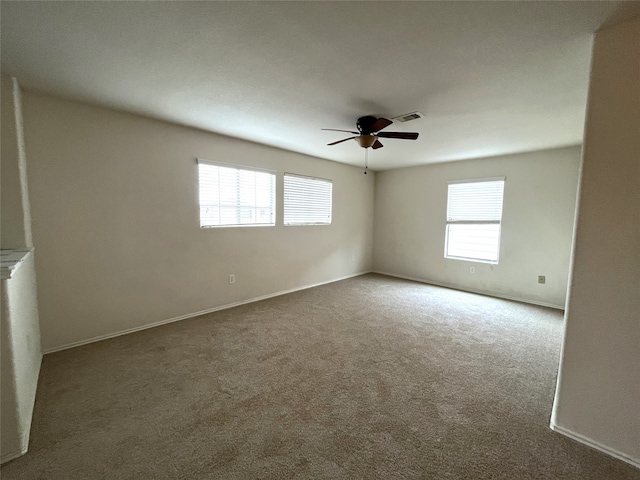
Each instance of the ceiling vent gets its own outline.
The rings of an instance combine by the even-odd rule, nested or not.
[[[400,116],[394,117],[391,119],[395,122],[400,122],[402,123],[418,119],[425,117],[426,116],[422,113],[418,112],[414,112],[406,114]]]

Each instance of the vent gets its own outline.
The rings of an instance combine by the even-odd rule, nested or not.
[[[418,112],[414,112],[410,113],[395,117],[392,118],[393,121],[402,123],[414,120],[425,117],[426,116],[422,113]]]

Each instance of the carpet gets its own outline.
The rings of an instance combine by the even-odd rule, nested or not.
[[[640,479],[640,470],[550,431],[549,424],[564,322],[560,311],[377,275],[369,274],[44,356],[36,401],[29,453],[2,466],[2,479],[444,479]]]

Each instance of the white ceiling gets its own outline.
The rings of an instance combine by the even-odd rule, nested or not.
[[[134,2],[1,2],[2,73],[17,77],[22,87],[116,108],[340,162],[361,166],[365,153],[354,140],[330,147],[325,144],[350,135],[319,130],[323,127],[352,130],[359,115],[390,117],[418,110],[426,115],[423,119],[387,127],[387,131],[419,131],[417,141],[383,139],[384,148],[369,152],[370,166],[375,170],[573,145],[581,142],[587,91],[592,33],[603,24],[640,16],[639,2]]]

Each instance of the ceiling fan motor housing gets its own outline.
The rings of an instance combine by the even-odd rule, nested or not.
[[[364,116],[357,119],[357,127],[361,134],[366,135],[370,135],[373,131],[373,127],[378,119],[373,116]]]

